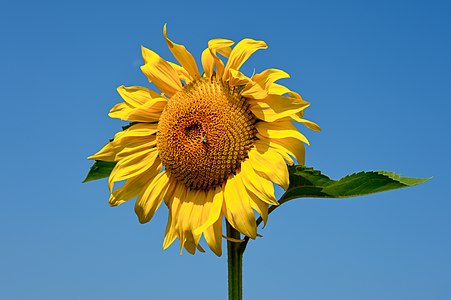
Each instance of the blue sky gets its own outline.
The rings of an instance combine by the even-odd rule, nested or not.
[[[242,69],[249,74],[271,67],[283,69],[292,77],[282,82],[311,102],[305,116],[321,125],[322,133],[303,131],[312,142],[307,152],[307,165],[316,167],[335,179],[355,171],[383,169],[414,177],[434,177],[432,181],[417,187],[364,197],[341,200],[295,200],[276,210],[261,233],[264,237],[249,244],[244,260],[244,299],[411,299],[451,299],[451,204],[449,198],[451,86],[451,3],[447,1],[344,1],[206,2],[98,1],[3,1],[0,12],[0,79],[3,119],[0,227],[0,299],[226,299],[226,257],[217,258],[213,253],[179,256],[176,244],[166,251],[161,250],[167,210],[163,206],[149,224],[139,225],[131,202],[112,209],[107,206],[108,192],[105,180],[80,184],[91,164],[86,157],[99,149],[124,124],[107,116],[108,110],[121,99],[115,90],[118,85],[149,85],[141,71],[140,45],[145,46],[172,60],[162,35],[163,24],[167,22],[169,35],[174,41],[185,44],[198,60],[209,39],[222,36],[237,41],[246,37],[265,40],[270,47],[254,55]]]

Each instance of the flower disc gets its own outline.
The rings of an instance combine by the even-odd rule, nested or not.
[[[180,91],[170,98],[166,107],[162,113],[158,127],[157,140],[157,145],[163,165],[179,182],[183,182],[188,188],[207,190],[222,184],[230,175],[235,173],[253,145],[256,133],[255,124],[255,119],[244,99],[240,95],[237,88],[230,88],[228,84],[217,80],[202,79],[189,83]]]

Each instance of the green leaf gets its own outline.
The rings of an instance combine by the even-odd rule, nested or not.
[[[115,166],[117,162],[108,162],[104,161],[96,160],[90,169],[86,177],[83,181],[83,183],[86,182],[108,177]]]
[[[333,180],[328,177],[317,170],[298,165],[289,167],[290,181],[290,186],[278,202],[282,203],[292,199],[308,197],[315,198],[342,198],[366,195],[390,190],[412,186],[420,184],[430,180],[430,178],[416,178],[402,177],[396,173],[384,171],[372,171],[355,173],[344,177],[339,180]]]

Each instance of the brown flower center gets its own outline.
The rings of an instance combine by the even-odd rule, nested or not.
[[[179,92],[172,96],[162,114],[158,126],[157,145],[164,168],[179,181],[184,183],[188,188],[207,190],[220,185],[227,180],[230,174],[234,174],[239,168],[241,163],[246,157],[254,142],[256,131],[255,126],[256,120],[244,98],[239,93],[238,88],[231,88],[227,83],[203,78],[188,84]]]

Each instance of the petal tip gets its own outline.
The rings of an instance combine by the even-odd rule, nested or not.
[[[138,206],[135,202],[135,208],[134,208],[136,216],[137,215],[139,223],[142,224],[144,224],[150,221],[145,217],[145,215],[142,207]]]
[[[165,39],[167,43],[170,43],[170,40],[168,39],[167,30],[167,23],[165,23],[163,27],[163,34]]]

